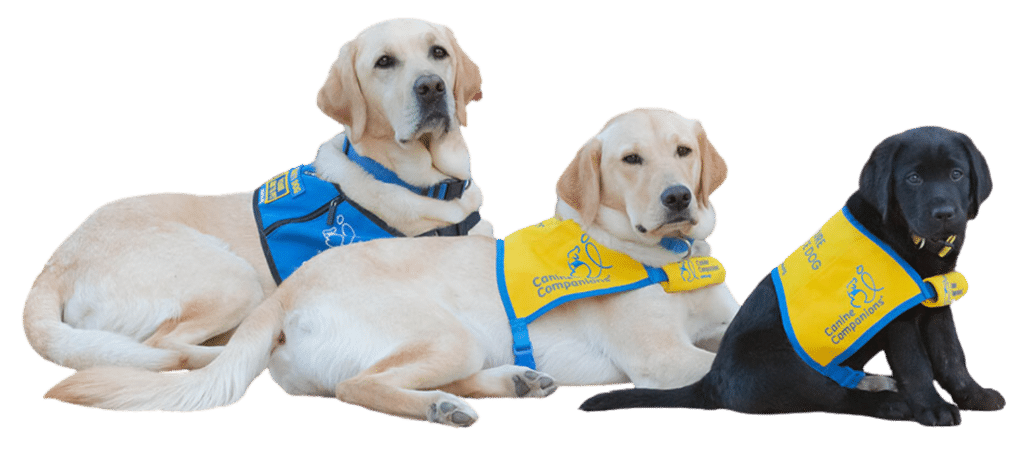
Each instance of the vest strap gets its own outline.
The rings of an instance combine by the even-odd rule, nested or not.
[[[481,221],[481,216],[478,211],[475,211],[462,221],[458,223],[438,228],[418,235],[415,237],[449,236],[460,236],[467,235],[470,230]]]

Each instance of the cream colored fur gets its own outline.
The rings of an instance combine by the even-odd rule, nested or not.
[[[739,307],[724,283],[691,292],[668,294],[656,285],[620,294],[590,298],[558,307],[529,326],[539,371],[513,365],[512,338],[495,279],[495,240],[481,236],[471,237],[376,241],[328,251],[303,265],[241,325],[223,353],[208,366],[182,375],[132,369],[99,368],[82,371],[54,387],[47,396],[74,403],[114,409],[196,410],[233,403],[265,366],[287,393],[330,396],[380,412],[458,426],[471,425],[478,416],[461,397],[547,396],[558,384],[605,384],[631,381],[639,387],[666,388],[685,386],[702,377],[709,369],[722,334]],[[580,151],[559,182],[557,216],[578,221],[593,239],[655,267],[681,259],[656,244],[667,233],[697,236],[697,254],[710,252],[704,239],[714,226],[713,210],[705,197],[725,179],[725,164],[705,140],[700,124],[667,111],[640,109],[615,118]],[[697,193],[689,221],[661,226],[656,208],[662,188],[678,184],[696,188],[705,183],[705,194]],[[637,166],[621,161],[628,153],[639,153],[648,164]],[[695,152],[683,158],[675,154],[679,145],[691,146]],[[648,222],[652,228],[644,235],[634,226]]]
[[[230,333],[276,286],[264,258],[253,213],[251,191],[223,196],[198,196],[183,194],[152,195],[119,200],[98,209],[58,248],[33,285],[25,306],[24,325],[29,342],[42,357],[75,369],[114,364],[156,370],[200,367],[211,362],[224,347],[200,345],[216,336]],[[458,125],[466,125],[465,104],[480,96],[480,74],[446,27],[415,20],[394,20],[371,27],[343,47],[316,101],[323,111],[344,125],[358,153],[379,161],[410,184],[430,185],[448,178],[469,179],[469,156]],[[344,157],[340,135],[322,145],[314,161],[321,178],[338,183],[346,195],[404,234],[413,235],[461,221],[478,208],[483,200],[476,181],[461,199],[446,202],[416,195],[404,188],[379,182]],[[409,112],[417,109],[412,87],[418,75],[437,73],[446,84],[450,130],[417,129]],[[402,64],[386,70],[374,68],[373,63],[386,53]],[[490,223],[482,222],[471,233],[491,236]],[[447,59],[432,58],[434,45],[447,49]],[[254,176],[254,187],[270,175]]]

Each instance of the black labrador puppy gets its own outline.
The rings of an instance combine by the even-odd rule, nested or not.
[[[764,414],[820,411],[864,415],[893,420],[914,420],[925,425],[959,425],[959,409],[998,410],[1006,404],[999,392],[981,387],[969,374],[949,306],[932,308],[917,303],[882,327],[840,364],[859,372],[872,357],[884,350],[894,378],[868,375],[858,383],[842,385],[812,367],[793,346],[784,326],[780,300],[771,274],[754,289],[727,330],[709,373],[693,385],[673,390],[629,389],[592,396],[580,408],[589,411],[637,407],[681,407],[705,409],[724,408],[746,413]],[[967,221],[974,218],[993,187],[985,159],[966,135],[936,127],[923,127],[892,136],[876,147],[861,173],[859,190],[846,201],[849,214],[923,278],[953,272],[963,242]],[[936,392],[934,379],[949,393],[957,405],[949,404]]]

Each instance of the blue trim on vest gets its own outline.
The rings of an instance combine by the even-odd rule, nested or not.
[[[802,360],[812,368],[846,388],[855,388],[866,374],[862,371],[856,370],[841,364],[866,344],[875,335],[893,320],[911,308],[930,298],[935,298],[936,292],[932,286],[924,281],[914,269],[887,244],[867,230],[860,222],[855,219],[850,211],[844,205],[842,212],[848,221],[859,231],[878,246],[897,262],[904,270],[918,285],[921,290],[920,294],[896,306],[896,308],[863,333],[849,348],[823,367],[814,362],[799,344],[788,317],[787,301],[777,268],[772,270],[771,275],[779,302],[783,324],[789,340],[794,349]]]
[[[536,370],[536,363],[533,353],[533,347],[529,335],[528,324],[560,305],[573,301],[589,297],[619,293],[641,288],[669,280],[668,275],[663,269],[644,265],[648,275],[645,279],[632,283],[611,288],[563,296],[542,307],[529,316],[522,318],[517,318],[507,290],[504,263],[504,240],[496,239],[496,273],[498,289],[509,324],[512,336],[515,365],[522,366]]]
[[[343,151],[348,158],[377,180],[382,182],[401,186],[419,195],[440,200],[451,200],[460,198],[465,190],[471,185],[471,180],[448,179],[429,187],[421,187],[410,184],[401,179],[396,173],[370,158],[360,155],[351,144],[346,136],[343,143]]]

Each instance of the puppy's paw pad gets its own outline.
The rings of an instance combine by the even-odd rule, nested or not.
[[[463,403],[446,400],[442,400],[431,404],[428,410],[427,417],[427,421],[458,427],[467,427],[473,424],[478,418],[477,414],[467,405]]]
[[[545,374],[532,370],[527,370],[521,373],[513,375],[512,378],[515,388],[515,393],[517,397],[545,397],[553,393],[557,387],[553,378]]]

